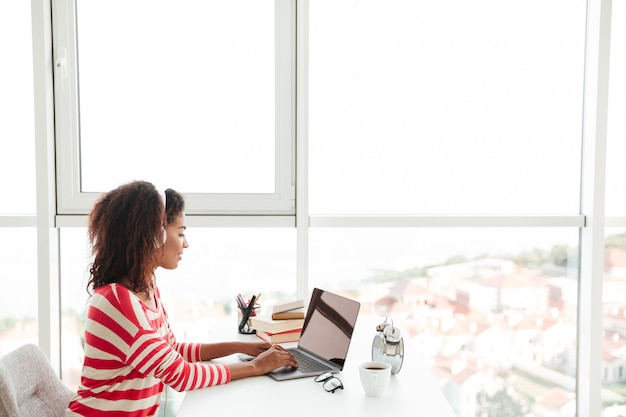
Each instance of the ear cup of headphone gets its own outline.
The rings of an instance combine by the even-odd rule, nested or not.
[[[388,326],[384,329],[383,334],[386,340],[391,343],[397,343],[399,342],[401,338],[401,334],[400,329],[397,328],[393,326]]]
[[[167,215],[166,212],[166,193],[163,191],[159,191],[159,194],[163,204],[163,217],[161,225],[162,229],[162,240],[156,244],[156,247],[160,247],[164,246],[167,239],[167,231],[165,226],[166,222]]]

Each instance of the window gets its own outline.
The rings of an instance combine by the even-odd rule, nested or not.
[[[580,121],[584,67],[585,1],[563,3],[558,1],[536,3],[484,1],[452,4],[415,1],[313,1],[310,6],[310,113],[309,118],[310,214],[575,214],[579,208],[580,148]]]
[[[609,92],[607,154],[606,175],[606,207],[607,215],[612,216],[624,217],[626,213],[626,194],[624,190],[626,179],[626,165],[621,157],[626,151],[626,120],[623,116],[626,111],[626,52],[626,34],[624,13],[626,13],[623,3],[617,2],[613,6],[613,21],[611,27],[610,87]]]
[[[54,132],[37,133],[37,151],[47,155],[56,140],[57,181],[58,210],[54,225],[28,214],[35,213],[34,177],[20,176],[26,196],[17,201],[0,203],[0,238],[23,242],[33,253],[1,252],[10,265],[17,259],[34,269],[35,243],[53,258],[60,248],[64,380],[76,385],[81,361],[81,328],[89,255],[86,250],[85,217],[99,193],[138,177],[184,192],[187,198],[190,247],[177,271],[158,271],[158,280],[180,339],[211,339],[211,317],[223,315],[235,325],[234,294],[263,293],[263,306],[318,286],[349,292],[363,301],[363,314],[398,318],[405,336],[442,377],[442,388],[459,415],[489,414],[489,408],[508,403],[512,415],[565,414],[599,415],[605,406],[590,399],[601,388],[575,382],[587,381],[592,368],[605,376],[604,387],[621,395],[623,382],[616,381],[622,361],[603,362],[604,356],[580,342],[595,332],[586,312],[603,315],[603,345],[619,356],[621,335],[608,328],[621,322],[623,290],[619,268],[604,271],[604,300],[593,291],[599,280],[589,274],[588,262],[601,244],[588,245],[589,218],[580,190],[586,160],[602,147],[602,141],[580,143],[589,128],[584,87],[600,80],[584,68],[590,63],[588,35],[598,29],[599,22],[585,14],[606,2],[508,2],[485,0],[454,4],[398,0],[381,3],[368,0],[292,0],[177,2],[58,0],[32,3],[34,22],[51,6],[54,32],[46,33],[55,55],[49,68],[35,70],[54,72]],[[594,189],[606,188],[606,245],[618,248],[626,228],[622,196],[623,79],[623,6],[615,3],[613,10],[607,175],[594,177]],[[554,375],[567,386],[553,390],[535,374]],[[451,373],[475,369],[467,383],[457,385]],[[16,160],[35,166],[32,149],[24,148]],[[47,227],[60,229],[60,240],[40,238]],[[555,396],[567,401],[562,410],[545,409]],[[21,124],[2,124],[12,128],[2,139],[23,134]],[[617,416],[624,401],[611,393],[611,409]],[[35,89],[36,104],[51,92]],[[37,182],[37,202],[48,186]],[[8,101],[10,108],[30,91]],[[37,35],[35,47],[48,48]],[[39,284],[49,279],[40,269]],[[14,180],[13,168],[2,178]],[[577,362],[579,350],[590,355]],[[34,36],[48,29],[35,26]],[[465,331],[457,336],[442,329]],[[295,203],[295,185],[301,198]]]
[[[603,359],[602,364],[603,388],[605,393],[616,396],[615,402],[606,408],[612,412],[623,412],[625,407],[623,397],[626,380],[624,376],[624,349],[626,313],[624,300],[626,296],[626,226],[624,222],[626,211],[626,200],[624,190],[626,179],[626,171],[624,162],[618,155],[626,150],[626,121],[623,116],[626,109],[626,53],[625,6],[623,2],[618,2],[613,5],[613,18],[611,29],[610,85],[608,107],[606,182],[606,210],[607,214],[605,236],[605,265],[602,296],[602,349]]]
[[[0,53],[7,64],[0,71],[0,141],[3,150],[0,154],[0,187],[2,191],[0,203],[0,279],[4,288],[0,293],[0,356],[27,342],[38,342],[37,303],[37,236],[35,226],[36,199],[35,180],[35,141],[33,121],[33,101],[30,2],[3,2],[0,6]]]
[[[320,228],[311,230],[310,285],[348,292],[362,301],[360,314],[377,316],[382,323],[388,315],[400,329],[413,354],[417,354],[431,369],[448,400],[458,416],[482,415],[495,402],[507,401],[506,406],[529,411],[539,398],[554,395],[554,381],[545,375],[555,373],[562,381],[576,381],[578,269],[578,231],[574,228],[509,228],[505,229],[443,228],[416,229],[400,228]],[[574,385],[562,386],[565,396],[575,398]],[[499,389],[506,394],[494,398]]]
[[[0,275],[4,289],[0,293],[0,356],[25,343],[37,343],[38,339],[37,270],[37,243],[36,229],[31,227],[25,228],[12,228],[2,227],[0,231],[0,240],[2,244],[2,250],[0,254]]]
[[[26,2],[11,4],[15,2],[4,2],[0,7],[0,52],[3,57],[3,61],[12,64],[3,66],[0,82],[0,141],[3,150],[0,154],[0,183],[5,196],[14,196],[18,198],[0,198],[0,215],[10,214],[17,215],[34,214],[36,210],[35,204],[35,162],[34,153],[35,141],[33,119],[33,89],[30,11],[30,5]]]
[[[309,64],[309,169],[311,226],[309,270],[310,285],[346,290],[363,301],[362,313],[380,316],[392,315],[433,372],[458,416],[489,415],[490,407],[510,407],[510,415],[527,415],[544,400],[560,394],[576,404],[575,384],[554,388],[554,382],[538,375],[552,372],[570,382],[577,378],[578,228],[576,217],[580,210],[581,130],[585,60],[586,5],[584,1],[528,3],[484,1],[452,4],[408,1],[316,1],[310,3]],[[493,226],[497,218],[509,216],[505,227],[482,227]],[[557,227],[567,214],[573,218],[566,228]]]
[[[236,3],[219,1],[198,2],[191,0],[173,3],[144,1],[74,1],[64,0],[55,9],[55,91],[58,109],[57,119],[58,149],[59,201],[61,214],[87,213],[99,193],[135,179],[147,179],[162,188],[171,187],[187,195],[189,213],[232,214],[294,214],[292,169],[293,142],[294,52],[290,29],[293,7],[289,1],[250,0]]]
[[[239,293],[246,298],[262,293],[261,308],[293,296],[296,291],[295,229],[291,228],[201,228],[189,227],[186,232],[189,247],[184,250],[183,258],[176,270],[157,269],[156,278],[172,325],[178,338],[189,341],[207,341],[215,327],[215,322],[225,318],[232,321],[233,330],[236,325],[235,295]],[[91,261],[86,228],[63,228],[61,235],[61,274],[63,282],[61,295],[64,327],[63,338],[63,367],[66,383],[78,386],[82,364],[83,326],[88,298],[86,287],[89,277],[88,269]]]

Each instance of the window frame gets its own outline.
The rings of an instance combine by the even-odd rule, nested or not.
[[[295,22],[295,0],[275,0],[275,87],[275,165],[274,169],[275,181],[273,193],[190,193],[185,195],[187,211],[190,215],[268,215],[295,216],[295,109],[295,34],[293,29]],[[76,11],[76,0],[55,0],[52,12],[53,24],[53,59],[55,86],[54,96],[55,104],[56,167],[57,185],[57,214],[62,215],[79,215],[88,213],[100,193],[81,191],[80,152],[80,135]]]

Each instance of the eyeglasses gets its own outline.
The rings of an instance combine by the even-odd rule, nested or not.
[[[327,372],[322,374],[315,377],[314,381],[317,383],[323,383],[323,388],[328,392],[334,393],[338,389],[344,389],[343,385],[340,379],[336,377],[330,372]]]

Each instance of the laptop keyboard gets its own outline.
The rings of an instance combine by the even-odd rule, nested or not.
[[[312,372],[319,372],[326,371],[330,368],[328,366],[315,360],[308,356],[297,350],[290,350],[299,366],[298,370],[305,373]]]

